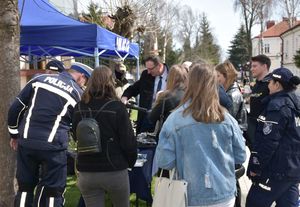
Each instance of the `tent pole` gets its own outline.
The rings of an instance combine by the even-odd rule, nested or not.
[[[95,67],[98,67],[99,65],[99,59],[98,48],[95,48],[94,52],[95,62]]]
[[[139,80],[140,73],[139,58],[140,57],[136,57],[136,65],[137,63],[136,68],[136,80],[135,81]],[[140,96],[138,96],[136,100],[138,101],[136,101],[139,105],[139,100]]]
[[[136,80],[138,80],[140,75],[140,71],[139,62],[139,58],[136,58],[137,64],[136,76]]]

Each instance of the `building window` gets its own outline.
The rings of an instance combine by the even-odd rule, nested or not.
[[[264,44],[264,53],[270,53],[270,44]]]

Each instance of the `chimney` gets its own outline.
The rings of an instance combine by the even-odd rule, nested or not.
[[[282,17],[282,21],[289,21],[289,18],[287,17]]]
[[[271,27],[275,25],[275,21],[274,20],[270,20],[266,22],[266,28],[267,30]]]

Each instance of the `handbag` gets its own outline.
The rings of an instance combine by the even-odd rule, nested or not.
[[[178,179],[177,175],[175,180],[174,178],[175,172],[177,170],[174,169],[170,171],[169,170],[170,175],[169,178],[162,177],[162,170],[161,172],[155,183],[154,195],[153,200],[152,207],[187,207],[187,187],[188,183],[184,180],[178,180]]]

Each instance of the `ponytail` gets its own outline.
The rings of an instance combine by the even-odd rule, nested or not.
[[[289,81],[290,82],[281,83],[283,87],[284,90],[288,91],[292,91],[297,89],[297,85],[299,85],[300,83],[300,78],[297,76],[292,76]]]
[[[296,86],[300,84],[300,78],[297,76],[293,76],[290,80],[289,82],[294,85]]]

